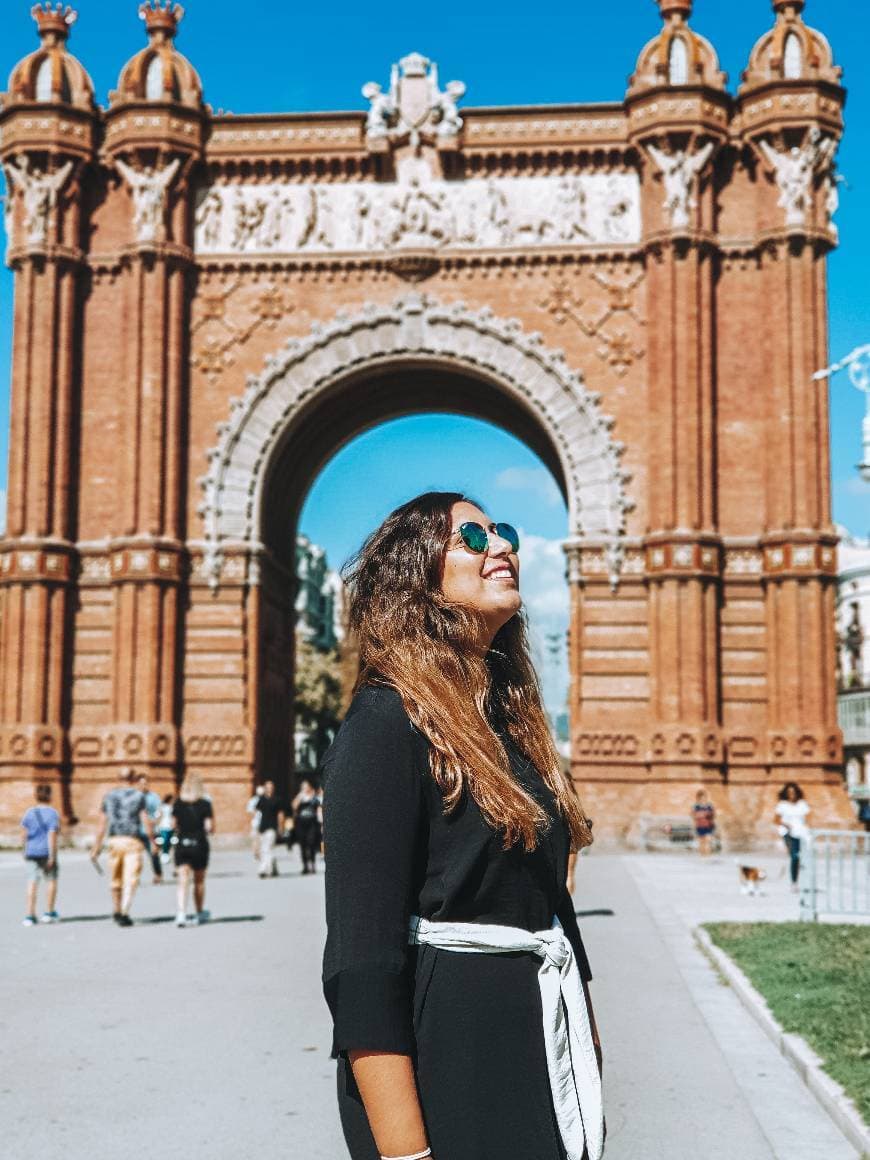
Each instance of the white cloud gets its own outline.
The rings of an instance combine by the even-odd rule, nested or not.
[[[6,526],[6,509],[7,493],[5,489],[0,489],[0,535],[5,534]]]
[[[501,471],[495,478],[495,487],[503,490],[531,492],[548,506],[555,507],[562,503],[562,496],[550,472],[545,467],[510,467]]]

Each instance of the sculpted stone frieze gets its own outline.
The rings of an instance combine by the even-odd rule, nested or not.
[[[779,193],[778,205],[784,210],[784,219],[786,227],[804,227],[812,200],[813,178],[820,169],[825,172],[828,186],[826,200],[827,224],[829,228],[833,225],[833,216],[840,204],[833,159],[838,142],[830,136],[824,136],[815,127],[802,147],[793,146],[782,152],[763,139],[758,142],[759,149],[768,163]]]
[[[257,183],[206,187],[199,191],[196,219],[195,248],[202,255],[386,252],[407,249],[473,249],[637,244],[641,234],[639,181],[635,173],[486,178],[452,181],[431,179],[419,168],[403,181],[389,183],[355,182],[328,184]]]

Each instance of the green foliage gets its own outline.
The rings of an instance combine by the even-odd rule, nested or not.
[[[295,679],[295,709],[300,723],[306,727],[323,730],[336,729],[341,719],[342,691],[340,660],[338,651],[322,652],[303,639],[297,639]]]
[[[705,926],[715,944],[732,958],[763,996],[783,1030],[801,1035],[821,1058],[827,1073],[843,1087],[870,1124],[870,926],[802,923],[712,923]]]

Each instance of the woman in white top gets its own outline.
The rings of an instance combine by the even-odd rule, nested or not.
[[[776,823],[789,852],[792,891],[796,893],[800,866],[800,854],[801,840],[809,834],[806,822],[809,811],[809,806],[799,785],[792,781],[785,784],[779,794],[779,800],[775,810]]]

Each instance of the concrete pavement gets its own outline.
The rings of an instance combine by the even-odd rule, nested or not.
[[[23,875],[20,856],[0,854],[0,923],[7,999],[0,1010],[3,1059],[0,1099],[2,1154],[15,1160],[89,1160],[96,1152],[140,1156],[152,1150],[164,1160],[229,1160],[278,1153],[291,1159],[340,1160],[345,1154],[334,1106],[334,1065],[329,1059],[329,1022],[318,984],[323,933],[322,878],[299,877],[297,855],[283,855],[282,878],[259,881],[250,854],[217,853],[207,888],[215,922],[198,930],[173,927],[174,888],[143,886],[135,910],[137,926],[123,931],[110,922],[107,886],[79,853],[64,853],[59,907],[64,921],[55,927],[22,928]],[[702,866],[690,855],[622,855],[596,852],[580,861],[575,899],[581,920],[595,974],[593,990],[604,1043],[609,1136],[605,1160],[822,1160],[855,1160],[856,1154],[701,955],[689,934],[693,923],[712,918],[784,916],[798,901],[772,876],[767,899],[742,898],[730,858]]]

